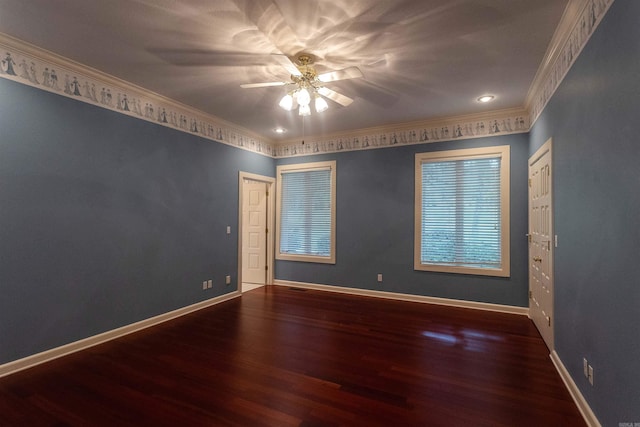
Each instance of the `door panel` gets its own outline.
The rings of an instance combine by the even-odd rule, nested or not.
[[[266,284],[267,248],[267,183],[245,180],[243,186],[242,245],[242,254],[243,258],[242,267],[242,279],[244,283],[249,283],[258,285],[262,285]]]
[[[547,141],[529,161],[529,266],[530,316],[538,329],[550,350],[554,349],[553,340],[553,246],[553,233],[552,220],[553,216],[552,201],[552,172],[551,141]]]

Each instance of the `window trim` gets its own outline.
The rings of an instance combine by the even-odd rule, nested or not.
[[[336,235],[335,231],[336,227],[336,160],[330,161],[293,164],[277,166],[276,177],[276,260],[282,260],[304,262],[332,264],[336,264],[336,249],[335,247]],[[281,253],[280,249],[282,190],[282,173],[301,172],[316,170],[325,170],[327,169],[331,170],[331,175],[330,202],[331,206],[330,213],[331,217],[330,236],[330,253],[329,257],[312,255],[298,255]]]
[[[415,193],[414,206],[415,210],[414,237],[414,270],[423,271],[478,275],[501,277],[510,277],[510,145],[501,146],[454,150],[419,153],[415,154]],[[421,257],[422,229],[421,225],[422,217],[422,178],[421,167],[423,163],[428,162],[461,160],[488,157],[500,157],[501,161],[500,166],[501,224],[501,269],[473,267],[464,267],[436,264],[422,264]]]

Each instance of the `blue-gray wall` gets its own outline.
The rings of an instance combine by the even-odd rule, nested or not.
[[[633,0],[616,0],[589,42],[531,131],[531,154],[549,138],[553,137],[555,230],[559,245],[555,252],[555,340],[557,352],[603,426],[616,426],[623,422],[640,423],[640,247],[640,2]],[[594,366],[594,387],[590,386],[582,371],[583,356]]]
[[[277,164],[297,163],[335,159],[337,172],[336,229],[336,265],[280,261],[276,262],[275,273],[276,279],[448,298],[518,306],[527,306],[528,300],[527,243],[525,237],[527,230],[527,180],[528,134],[518,134],[507,136],[399,147],[300,158],[280,159]],[[421,152],[468,148],[494,145],[511,145],[511,278],[502,278],[414,271],[414,209],[415,154]],[[383,273],[383,283],[377,283],[377,273]]]
[[[0,364],[135,322],[235,290],[237,275],[238,170],[275,176],[275,165],[272,159],[6,80],[0,78]],[[202,280],[214,280],[213,290],[202,291]],[[233,285],[225,286],[224,276],[233,275]],[[231,225],[233,233],[226,235],[226,225]]]

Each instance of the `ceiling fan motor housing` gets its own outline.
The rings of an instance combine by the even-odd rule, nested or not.
[[[297,66],[301,73],[301,76],[291,75],[292,81],[302,87],[315,87],[314,83],[320,83],[317,78],[317,73],[312,65],[314,62],[314,57],[309,54],[299,54],[297,57]]]

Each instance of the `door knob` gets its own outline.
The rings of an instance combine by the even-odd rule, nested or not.
[[[540,257],[534,257],[533,260],[535,262],[542,262],[542,258]]]

